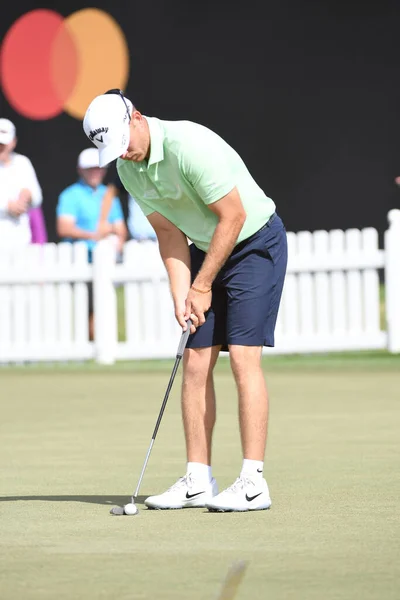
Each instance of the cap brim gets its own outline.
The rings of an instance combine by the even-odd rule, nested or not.
[[[82,169],[86,169],[99,168],[99,164],[98,162],[96,163],[78,163],[78,168]]]
[[[0,134],[0,144],[2,144],[6,145],[13,141],[14,137],[14,135],[7,133]]]
[[[99,167],[105,167],[114,160],[121,156],[127,149],[129,144],[129,137],[125,145],[117,144],[111,144],[100,150],[99,151]]]

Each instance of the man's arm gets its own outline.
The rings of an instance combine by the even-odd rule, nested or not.
[[[205,322],[204,312],[211,306],[211,286],[217,274],[231,253],[246,219],[246,214],[236,184],[235,170],[229,158],[231,151],[227,144],[212,131],[203,128],[196,130],[195,144],[186,142],[181,146],[181,165],[182,173],[200,197],[204,203],[217,217],[217,223],[203,264],[193,284],[188,296],[186,314],[191,311],[198,316],[200,326]]]
[[[117,248],[118,252],[122,252],[122,250],[127,238],[127,229],[124,221],[122,220],[117,220],[119,221],[115,221],[112,225],[113,229],[113,233],[117,236],[118,240]]]
[[[7,205],[7,211],[11,216],[16,217],[26,213],[29,209],[31,205],[31,192],[27,189],[22,189],[19,194],[17,199],[9,201]]]
[[[235,244],[246,219],[246,214],[236,187],[234,189],[218,201],[208,205],[208,207],[218,218],[218,223],[215,230],[203,264],[193,284],[194,287],[201,289],[210,289],[215,278],[234,248]]]
[[[111,209],[114,198],[118,195],[118,190],[115,185],[111,183],[107,185],[106,191],[103,197],[102,202],[100,215],[98,225],[98,234],[99,238],[104,237],[109,234],[109,226],[108,219]]]
[[[28,188],[24,188],[20,190],[17,200],[10,200],[7,205],[7,212],[12,216],[16,217],[26,213],[32,205],[32,193]]]
[[[27,188],[23,188],[20,192],[18,198],[21,202],[24,202],[29,208],[32,204],[32,195],[31,191]]]
[[[185,319],[192,314],[196,315],[198,322],[194,321],[197,326],[205,323],[205,312],[210,308],[212,296],[211,289],[213,281],[231,253],[233,249],[246,218],[246,214],[238,192],[235,188],[219,200],[207,206],[217,215],[218,221],[209,248],[202,266],[194,281],[186,299]]]
[[[57,217],[56,227],[57,225],[57,234],[62,238],[68,238],[86,240],[96,239],[96,233],[89,231],[76,227],[76,222],[75,218],[71,215],[61,215]]]
[[[37,177],[35,170],[31,162],[27,157],[24,157],[24,162],[20,164],[24,166],[23,171],[21,169],[21,181],[24,185],[24,189],[21,190],[19,198],[21,199],[28,200],[30,205],[33,207],[41,206],[42,202],[42,191],[39,183]]]
[[[149,221],[156,233],[159,245],[160,254],[166,268],[168,274],[175,310],[175,315],[178,322],[186,331],[186,321],[190,315],[186,316],[185,311],[185,303],[190,287],[191,278],[190,271],[190,255],[188,243],[186,236],[174,225],[167,219],[157,212],[153,212],[147,216]],[[194,325],[190,331],[195,332]]]

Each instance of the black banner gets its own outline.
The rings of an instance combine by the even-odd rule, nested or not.
[[[276,3],[258,1],[244,3],[171,1],[157,0],[143,3],[102,1],[95,6],[119,23],[129,51],[129,76],[125,92],[144,114],[170,120],[189,119],[213,128],[237,150],[260,185],[275,201],[288,231],[374,226],[384,231],[388,209],[400,206],[400,190],[394,184],[394,177],[400,174],[400,5],[384,0],[359,4],[354,2],[280,0]],[[76,162],[79,152],[88,145],[80,119],[70,114],[76,107],[61,107],[52,118],[31,118],[25,115],[32,95],[32,111],[45,113],[53,109],[29,87],[20,109],[11,100],[4,86],[15,87],[15,99],[20,93],[19,83],[5,54],[3,42],[0,116],[10,118],[18,129],[18,151],[32,159],[44,192],[44,207],[50,239],[55,239],[55,207],[59,193],[76,179]],[[93,21],[83,27],[71,17],[66,23],[75,27],[80,41],[77,50],[67,36],[59,37],[50,66],[58,88],[71,88],[79,75],[80,53],[88,53],[97,39],[99,55],[108,33]],[[36,2],[3,3],[0,12],[0,39],[10,41],[10,29],[20,16],[37,8]],[[13,40],[21,47],[27,69],[36,72],[35,52],[41,52],[42,32],[22,49],[27,37]],[[60,23],[83,8],[76,3],[55,0],[48,8],[60,15]],[[121,52],[109,59],[102,57],[104,69],[114,68],[119,73]],[[61,52],[70,53],[70,67],[56,71]]]

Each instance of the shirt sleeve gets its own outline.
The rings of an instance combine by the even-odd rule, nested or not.
[[[27,189],[31,192],[32,204],[33,207],[37,207],[41,205],[42,201],[42,191],[37,178],[35,170],[30,160],[26,157],[24,157],[24,174],[23,178],[22,187]]]
[[[135,198],[135,201],[138,205],[146,217],[151,214],[155,212],[156,212],[155,209],[149,206],[144,202]]]
[[[60,194],[58,202],[56,211],[57,217],[69,216],[74,218],[76,220],[78,216],[78,208],[76,195],[67,189]]]
[[[185,143],[181,157],[181,168],[184,176],[192,186],[206,205],[216,202],[230,192],[234,188],[236,184],[234,175],[226,157],[226,148],[222,139],[211,131],[207,130],[196,137],[195,143]]]
[[[109,223],[114,223],[119,221],[123,221],[124,219],[123,213],[119,199],[115,197],[113,201],[108,219]]]

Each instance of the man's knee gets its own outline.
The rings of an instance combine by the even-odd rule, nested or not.
[[[232,370],[236,378],[247,375],[256,369],[260,368],[260,364],[262,351],[262,347],[256,346],[248,346],[230,345],[229,348],[230,362]]]
[[[208,377],[212,376],[212,372],[218,355],[218,350],[215,346],[210,348],[202,348],[194,349],[190,348],[185,350],[183,360],[183,375],[185,381],[195,381],[199,382],[206,381]]]

